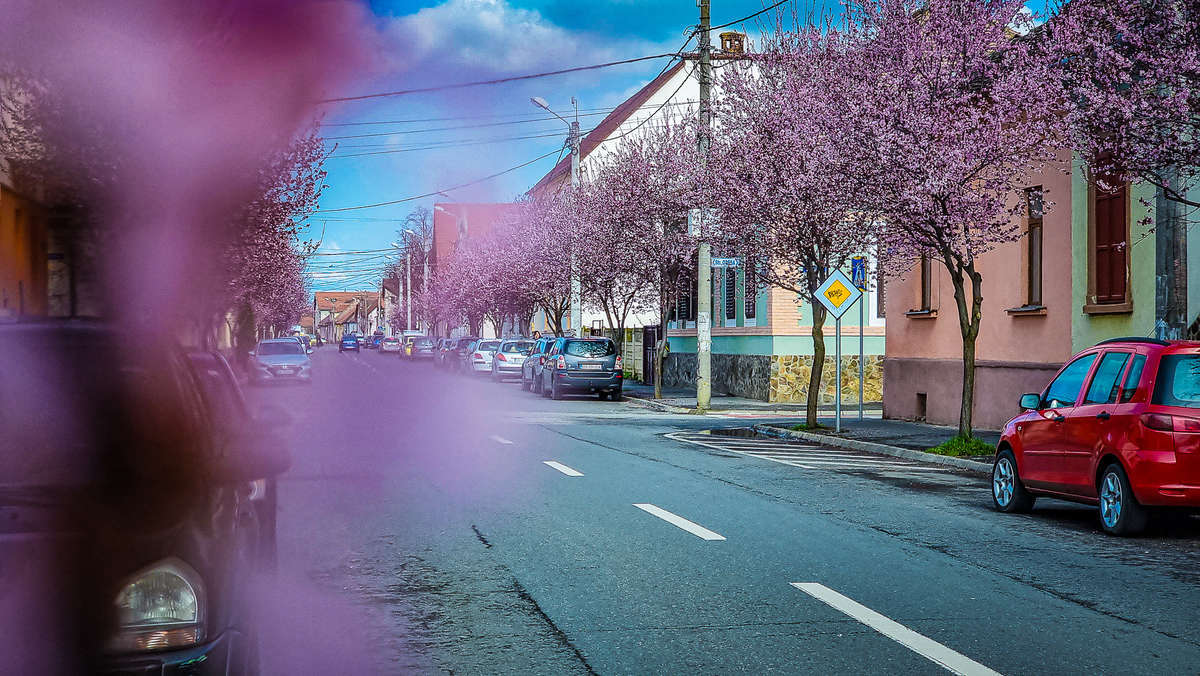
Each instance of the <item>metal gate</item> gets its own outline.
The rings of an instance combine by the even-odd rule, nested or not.
[[[646,384],[653,384],[655,375],[655,352],[659,338],[659,326],[656,325],[652,326],[646,326],[642,328],[642,355],[643,369],[642,367],[643,378],[642,382]]]

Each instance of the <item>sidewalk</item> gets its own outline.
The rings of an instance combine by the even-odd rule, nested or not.
[[[695,388],[662,388],[663,399],[653,399],[653,386],[635,382],[626,382],[623,387],[623,395],[634,404],[675,413],[694,413],[696,408]],[[711,412],[728,413],[737,412],[741,413],[776,414],[789,417],[795,415],[802,417],[806,407],[804,403],[773,403],[749,398],[726,395],[714,392],[711,397],[710,408]],[[857,416],[857,405],[843,405],[843,416]],[[881,404],[868,402],[863,409],[868,412],[881,412]],[[819,408],[824,413],[831,414],[834,410],[833,405],[824,405]]]

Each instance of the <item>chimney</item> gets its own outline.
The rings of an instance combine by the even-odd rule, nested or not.
[[[721,50],[724,54],[735,55],[743,55],[745,52],[745,34],[734,31],[727,31],[719,34],[721,42]]]

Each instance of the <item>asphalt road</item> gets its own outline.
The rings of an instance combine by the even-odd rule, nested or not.
[[[520,391],[519,386],[451,375],[378,352],[346,353],[327,346],[316,351],[314,385],[251,388],[252,405],[280,404],[296,418],[287,433],[296,461],[279,486],[279,571],[262,585],[263,654],[267,673],[823,674],[944,673],[1200,673],[1200,521],[1189,517],[1157,524],[1146,537],[1119,540],[1099,533],[1093,509],[1048,500],[1027,517],[992,513],[985,478],[877,456],[702,432],[751,424],[738,419],[665,414],[585,396],[557,403]]]

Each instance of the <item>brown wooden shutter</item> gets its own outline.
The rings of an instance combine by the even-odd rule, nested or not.
[[[1095,303],[1100,304],[1126,303],[1127,238],[1128,189],[1125,184],[1110,192],[1105,190],[1099,183],[1094,186],[1094,225]]]

